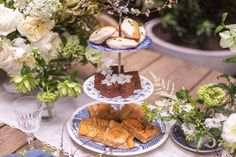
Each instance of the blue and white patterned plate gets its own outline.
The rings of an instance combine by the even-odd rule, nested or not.
[[[148,48],[152,43],[152,41],[150,37],[146,37],[146,39],[140,44],[136,47],[135,48],[120,50],[122,49],[112,49],[108,47],[104,44],[95,44],[89,41],[87,42],[89,47],[91,48],[105,52],[113,53],[116,52],[114,53],[129,52],[136,52],[140,50]]]
[[[90,97],[94,99],[99,101],[108,103],[113,104],[125,104],[129,103],[140,102],[146,99],[153,93],[154,89],[152,82],[145,77],[144,76],[140,76],[141,83],[142,89],[134,91],[134,95],[131,96],[127,98],[122,98],[121,96],[113,98],[108,98],[101,95],[100,96],[100,91],[94,88],[94,76],[92,76],[85,81],[83,86],[84,90],[85,93]]]
[[[83,147],[92,151],[103,154],[115,156],[125,156],[141,154],[152,150],[163,144],[167,139],[168,137],[168,133],[163,131],[165,129],[161,128],[163,129],[161,133],[147,143],[143,144],[135,140],[135,147],[131,149],[113,149],[100,143],[92,141],[88,139],[84,138],[78,136],[78,128],[81,120],[90,117],[89,110],[88,112],[88,107],[95,104],[100,102],[91,102],[76,110],[74,114],[72,115],[67,124],[67,129],[70,136],[74,141]],[[161,121],[157,121],[152,124],[159,127],[161,126]],[[117,104],[112,106],[118,110],[123,106]]]
[[[208,148],[203,146],[200,150],[197,150],[194,146],[194,144],[185,140],[185,136],[183,131],[179,126],[175,125],[173,125],[170,131],[170,135],[172,140],[177,144],[187,150],[197,153],[210,153],[222,150],[222,148],[217,146],[216,146],[213,148]]]

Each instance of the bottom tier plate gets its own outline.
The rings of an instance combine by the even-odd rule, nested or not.
[[[85,81],[83,87],[86,94],[93,99],[103,102],[107,103],[116,104],[125,104],[136,102],[140,102],[146,99],[153,93],[154,89],[152,82],[145,77],[144,76],[140,76],[141,83],[142,89],[134,91],[134,95],[131,96],[127,98],[122,98],[121,96],[113,98],[108,98],[101,95],[100,96],[100,91],[94,88],[94,76],[92,76]]]
[[[85,148],[94,152],[95,152],[108,155],[117,156],[125,156],[141,154],[152,150],[158,147],[164,143],[167,139],[168,137],[168,133],[163,131],[165,129],[162,129],[162,132],[157,136],[148,142],[144,144],[139,142],[135,140],[135,147],[132,149],[114,149],[97,142],[92,141],[78,136],[78,128],[81,120],[90,117],[90,115],[88,111],[88,107],[97,103],[99,102],[91,102],[76,110],[74,114],[72,115],[67,124],[67,129],[70,136],[75,142]],[[160,127],[161,126],[161,122],[160,121],[156,121],[152,123],[154,124],[153,125]],[[112,106],[118,110],[123,106],[121,105],[116,104]]]

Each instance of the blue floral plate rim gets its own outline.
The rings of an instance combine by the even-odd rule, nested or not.
[[[147,48],[152,44],[152,40],[151,38],[147,36],[144,41],[137,46],[138,47],[127,49],[114,49],[110,48],[105,45],[101,44],[95,44],[89,41],[87,41],[88,46],[91,48],[101,51],[111,53],[117,53],[132,52],[136,52],[140,50],[146,49]]]
[[[177,136],[178,135],[175,135],[175,131],[173,130],[178,126],[175,124],[171,127],[170,132],[170,136],[173,142],[180,146],[181,147],[189,151],[196,153],[202,154],[211,153],[219,151],[223,150],[222,149],[221,147],[218,147],[214,149],[207,149],[209,150],[205,149],[204,150],[202,149],[198,150],[194,148],[191,148],[190,146],[183,144],[179,141],[180,140],[176,138]],[[181,138],[181,140],[185,141],[185,139],[183,139],[182,136],[178,136],[179,137]]]
[[[142,154],[153,150],[165,143],[169,136],[169,134],[167,131],[163,132],[159,135],[158,134],[157,139],[160,135],[160,140],[158,140],[158,142],[151,146],[144,149],[140,150],[139,149],[134,151],[129,152],[129,150],[123,149],[126,151],[122,152],[116,152],[108,151],[110,152],[100,150],[100,149],[93,148],[93,147],[86,144],[83,144],[78,136],[75,135],[75,133],[73,133],[73,120],[79,117],[76,117],[78,113],[88,108],[88,107],[97,103],[102,103],[98,101],[94,101],[86,104],[81,107],[78,108],[72,115],[69,119],[67,123],[67,130],[69,134],[69,135],[72,139],[75,142],[82,147],[83,147],[94,152],[106,155],[117,156],[128,156]],[[142,104],[140,103],[135,103],[138,104]],[[117,105],[119,104],[115,104],[113,105]],[[88,141],[90,141],[89,139]],[[95,143],[97,143],[96,141]]]
[[[142,89],[134,91],[134,95],[131,96],[127,98],[118,97],[112,98],[107,98],[101,95],[100,95],[98,90],[94,88],[94,76],[92,76],[85,81],[83,85],[83,89],[86,95],[95,100],[107,103],[114,104],[126,104],[131,103],[140,102],[146,99],[152,95],[154,91],[154,87],[152,82],[147,78],[141,75],[140,74],[141,86],[142,84]]]

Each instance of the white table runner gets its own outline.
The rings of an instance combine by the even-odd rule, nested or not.
[[[61,136],[63,125],[64,123],[71,114],[73,114],[76,109],[86,103],[93,101],[95,101],[88,97],[84,94],[82,94],[76,98],[71,98],[61,99],[56,107],[57,115],[55,119],[49,122],[41,123],[40,129],[35,133],[35,137],[42,142],[46,144],[59,149],[60,147]],[[134,156],[138,157],[195,157],[214,157],[214,154],[196,154],[183,149],[177,145],[169,138],[163,145],[159,147],[154,150],[144,154]],[[20,95],[14,94],[9,94],[3,90],[2,86],[0,86],[0,122],[5,123],[13,127],[17,128],[17,124],[15,118],[15,116],[13,112],[12,103],[16,98],[20,97]],[[72,141],[67,132],[67,129],[65,129],[64,134],[64,150],[68,153],[74,152],[75,150],[80,149],[76,152],[76,156],[80,157],[85,156],[95,156],[96,154],[77,145]]]

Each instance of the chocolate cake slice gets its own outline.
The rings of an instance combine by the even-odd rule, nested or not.
[[[120,96],[120,85],[117,83],[110,85],[105,84],[101,84],[100,87],[100,94],[103,96],[108,97],[106,98],[111,98],[115,97]]]
[[[105,79],[105,75],[102,74],[98,72],[95,73],[94,87],[95,89],[100,90],[100,86],[103,79],[104,80]]]
[[[135,89],[142,89],[141,84],[140,76],[139,75],[138,71],[131,71],[129,72],[125,72],[125,75],[131,75],[132,77],[131,82],[135,82]]]
[[[128,82],[130,83],[125,83],[121,85],[119,86],[121,86],[120,89],[120,93],[122,97],[126,98],[132,95],[133,95],[135,87],[135,82],[133,81]]]

